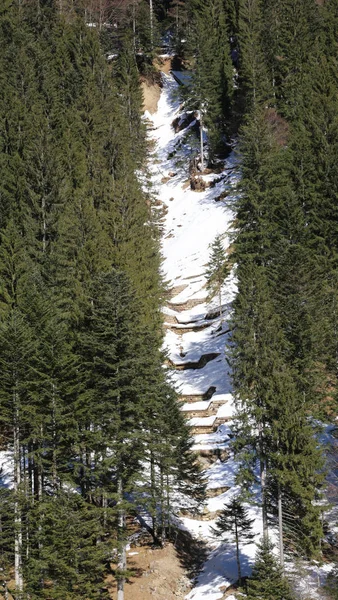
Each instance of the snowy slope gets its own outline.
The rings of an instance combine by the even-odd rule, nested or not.
[[[206,302],[205,271],[209,258],[209,245],[219,233],[222,237],[225,251],[229,246],[233,216],[232,209],[236,180],[236,163],[234,155],[230,155],[221,174],[202,175],[206,182],[214,181],[215,185],[202,192],[192,191],[189,187],[187,166],[192,149],[191,139],[184,130],[176,134],[171,124],[181,113],[176,91],[177,84],[171,76],[163,74],[163,88],[156,114],[146,116],[151,125],[150,136],[155,142],[150,168],[154,193],[164,206],[165,217],[162,228],[163,273],[174,295],[163,310],[166,330],[166,346],[171,364],[183,370],[173,370],[172,377],[183,402],[182,409],[190,420],[195,440],[194,449],[198,452],[211,453],[217,451],[223,454],[222,460],[215,460],[206,471],[208,480],[207,489],[210,493],[207,502],[208,519],[202,521],[185,516],[180,518],[180,526],[190,531],[193,535],[206,541],[210,549],[210,554],[187,600],[221,600],[224,590],[237,580],[234,548],[216,541],[211,530],[218,512],[238,491],[235,485],[236,464],[229,448],[231,436],[231,419],[234,413],[228,364],[226,359],[229,323],[227,323],[237,284],[231,277],[222,290],[224,322],[209,315],[217,306],[216,298],[210,305]],[[295,585],[300,597],[321,598],[320,588],[332,565],[317,565],[303,564],[300,574],[300,564],[291,563],[286,566],[293,575]],[[242,576],[250,574],[257,544],[251,544],[241,548]],[[253,519],[257,543],[262,533],[262,521],[258,504],[248,506],[249,516]],[[199,360],[207,356],[212,357],[201,367]],[[227,191],[226,199],[220,199],[220,193]],[[271,531],[272,541],[277,542],[277,536]],[[235,600],[233,595],[227,600]]]
[[[166,345],[171,363],[178,366],[188,363],[196,363],[205,355],[217,355],[201,368],[189,368],[173,371],[172,377],[183,401],[188,397],[182,408],[186,414],[215,408],[213,416],[195,417],[189,420],[195,431],[195,450],[226,450],[230,441],[233,407],[228,364],[226,360],[229,310],[236,290],[235,280],[231,278],[223,289],[224,324],[220,324],[219,318],[206,319],[207,314],[218,305],[216,299],[209,305],[206,300],[205,277],[206,265],[209,261],[210,245],[218,234],[222,235],[225,251],[230,244],[230,234],[233,217],[232,208],[233,195],[236,182],[235,158],[232,154],[226,162],[221,176],[212,174],[204,175],[205,181],[216,180],[214,187],[209,187],[203,192],[192,191],[187,183],[188,175],[184,166],[177,168],[178,161],[177,154],[172,156],[175,147],[180,143],[180,151],[187,157],[187,149],[184,144],[184,132],[175,133],[171,123],[179,114],[179,104],[175,97],[176,83],[171,76],[163,75],[163,88],[156,115],[146,115],[152,123],[151,136],[156,142],[151,169],[151,175],[155,193],[166,207],[162,246],[164,275],[174,294],[164,312],[167,323]],[[205,540],[211,549],[209,557],[192,591],[188,596],[189,600],[217,600],[223,597],[223,590],[237,579],[234,549],[216,541],[210,529],[214,525],[217,513],[238,491],[234,485],[236,466],[230,452],[227,461],[216,460],[207,470],[208,483],[207,489],[218,494],[208,498],[206,507],[210,518],[203,521],[181,516],[182,525],[196,536]],[[255,544],[242,548],[243,575],[248,574],[255,552]],[[256,534],[261,535],[262,524],[258,508],[250,506],[250,516],[255,519]],[[198,433],[198,428],[210,425],[210,433]],[[225,200],[215,201],[225,189],[229,192]],[[203,400],[203,395],[214,387],[211,398]],[[218,418],[227,422],[217,428],[213,427]]]

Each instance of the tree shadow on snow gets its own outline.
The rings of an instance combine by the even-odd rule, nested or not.
[[[180,530],[175,530],[172,541],[174,545],[176,552],[182,566],[186,570],[188,578],[193,579],[197,576],[206,560],[210,550],[205,541],[194,539],[189,532]]]

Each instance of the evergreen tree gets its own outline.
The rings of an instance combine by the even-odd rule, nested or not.
[[[239,60],[239,72],[245,97],[245,104],[248,109],[256,106],[259,102],[268,100],[270,92],[267,78],[265,57],[262,47],[263,35],[262,8],[262,4],[261,0],[239,0],[238,19]]]
[[[209,0],[205,3],[198,0],[190,0],[190,11],[192,23],[191,40],[190,38],[191,53],[194,59],[194,71],[192,75],[192,91],[193,102],[200,112],[200,128],[204,122],[208,130],[209,147],[211,160],[215,153],[222,145],[222,136],[226,131],[226,125],[229,121],[233,90],[232,78],[233,74],[230,56],[230,48],[223,4],[222,0]]]
[[[252,524],[254,520],[250,520],[248,517],[247,511],[239,501],[235,498],[224,506],[221,513],[216,520],[215,528],[212,530],[215,535],[226,542],[235,543],[236,549],[236,557],[238,576],[239,585],[242,585],[242,580],[240,558],[240,544],[247,544],[252,542],[254,535],[252,532]]]
[[[119,89],[122,96],[122,109],[125,113],[126,120],[129,132],[129,143],[130,147],[134,153],[135,161],[135,165],[143,158],[145,135],[144,126],[141,119],[141,113],[143,101],[138,70],[130,36],[125,35],[123,39],[118,59],[117,72],[119,80]]]
[[[220,319],[222,320],[222,287],[226,278],[229,273],[228,261],[224,254],[224,249],[222,243],[222,237],[218,234],[210,246],[210,253],[209,262],[206,273],[207,287],[210,296],[217,294],[218,298]]]
[[[264,598],[264,600],[293,600],[293,595],[289,585],[283,574],[279,565],[273,554],[273,545],[267,540],[263,540],[259,546],[256,555],[255,562],[251,576],[247,582],[247,596],[249,600],[253,600],[257,598]]]
[[[14,525],[14,521],[13,517],[14,513],[14,499],[11,491],[2,487],[0,490],[0,584],[2,588],[1,592],[4,598],[8,598],[9,590],[9,585],[12,575],[12,566],[14,563],[14,542],[15,538]]]

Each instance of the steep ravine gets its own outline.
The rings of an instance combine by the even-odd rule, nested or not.
[[[188,418],[194,438],[194,448],[199,454],[207,479],[207,501],[204,513],[198,518],[193,518],[188,506],[177,505],[178,525],[192,534],[196,540],[203,540],[210,550],[203,567],[190,593],[186,596],[187,600],[234,600],[230,585],[237,580],[234,548],[216,541],[211,530],[219,511],[239,491],[235,484],[236,465],[229,446],[234,411],[227,357],[229,336],[229,320],[232,300],[236,291],[236,282],[230,277],[222,290],[223,324],[217,314],[217,299],[207,302],[205,271],[210,252],[209,246],[217,235],[222,235],[225,253],[230,245],[231,226],[234,218],[233,207],[238,173],[234,153],[229,156],[217,173],[206,172],[197,176],[203,180],[202,191],[192,191],[189,182],[189,162],[193,153],[197,151],[196,134],[193,133],[194,119],[183,119],[183,110],[178,99],[177,83],[170,74],[166,60],[166,72],[162,73],[163,85],[156,112],[146,115],[153,150],[150,159],[151,182],[162,234],[163,272],[171,292],[170,297],[163,309],[166,333],[165,342],[172,379],[179,392],[183,410]],[[300,597],[321,598],[320,589],[330,565],[318,566],[304,563],[300,572],[300,564],[290,560],[287,567]],[[241,548],[241,561],[242,575],[249,575],[257,546],[253,543]],[[247,506],[250,518],[254,520],[256,543],[262,535],[262,522],[258,503]],[[181,130],[175,133],[173,121],[181,126]],[[273,529],[269,532],[273,541],[278,542]]]
[[[218,234],[222,235],[225,252],[230,244],[230,231],[233,218],[232,206],[236,179],[235,158],[231,154],[219,173],[209,172],[201,175],[207,187],[203,192],[190,190],[188,168],[190,156],[194,149],[194,140],[190,130],[194,122],[175,134],[173,120],[182,119],[182,108],[177,97],[177,84],[170,74],[162,73],[163,87],[156,112],[152,115],[147,114],[149,133],[154,145],[150,164],[153,192],[162,206],[161,217],[163,265],[164,275],[172,295],[164,308],[166,334],[165,342],[168,352],[172,378],[179,392],[183,410],[189,420],[195,440],[194,449],[198,452],[207,476],[207,502],[203,515],[193,519],[188,506],[178,512],[180,526],[187,529],[198,539],[203,539],[212,550],[196,583],[188,598],[192,600],[220,600],[226,588],[237,579],[234,555],[216,542],[210,531],[219,510],[236,492],[234,485],[235,466],[229,447],[233,409],[228,363],[226,359],[229,327],[229,313],[236,286],[232,278],[223,289],[223,324],[217,314],[217,299],[207,303],[205,271],[209,260],[210,244]],[[245,549],[244,569],[254,554],[254,545]],[[259,511],[252,508],[257,524],[260,529]]]

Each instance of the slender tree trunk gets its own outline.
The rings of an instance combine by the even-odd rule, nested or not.
[[[156,490],[156,481],[155,464],[153,452],[151,450],[150,461],[151,488],[152,506],[151,508],[152,512],[152,523],[154,542],[156,543],[158,539],[158,525],[157,521]]]
[[[279,533],[279,543],[280,563],[281,567],[284,571],[284,552],[283,531],[283,522],[282,501],[282,493],[280,483],[278,483],[278,511]]]
[[[239,541],[237,524],[237,520],[235,518],[235,532],[236,552],[236,559],[237,563],[238,575],[239,586],[241,586],[242,582],[241,569],[240,560],[239,545]]]
[[[150,27],[151,45],[151,49],[153,50],[154,43],[153,26],[153,0],[149,0],[150,14]]]
[[[46,240],[47,236],[46,231],[47,233],[46,214],[46,202],[44,196],[42,199],[42,245],[43,253],[45,253],[46,249]]]
[[[221,326],[223,322],[222,303],[222,296],[221,285],[222,285],[220,282],[219,289],[219,313],[221,322]]]
[[[55,385],[56,384],[52,383],[52,418],[53,434],[52,432],[53,440],[53,448],[52,471],[52,477],[53,487],[56,492],[57,486],[57,437],[56,428],[57,424],[56,413]]]
[[[8,593],[7,582],[5,578],[8,575],[4,573],[3,574],[3,584],[5,600],[8,600]],[[0,528],[1,538],[3,534],[4,533],[3,528],[3,524],[1,514],[0,515]],[[3,570],[4,572],[4,569]]]
[[[126,571],[127,564],[126,553],[125,528],[125,511],[122,505],[123,501],[123,484],[122,479],[123,478],[119,477],[118,482],[118,501],[120,505],[118,513],[118,530],[120,549],[119,547],[118,566],[118,570],[122,573]],[[124,600],[124,590],[125,578],[123,575],[118,578],[117,585],[117,600]]]
[[[266,488],[267,468],[265,456],[263,436],[263,425],[262,422],[259,426],[259,435],[260,457],[260,480],[261,484],[262,506],[263,535],[264,539],[268,538],[267,508],[266,503]]]
[[[14,558],[15,580],[16,598],[19,600],[22,596],[23,587],[22,568],[22,524],[21,513],[18,496],[20,491],[21,477],[20,443],[19,414],[17,403],[17,395],[15,391],[13,394],[13,401],[15,409],[14,436],[13,442],[14,448],[14,492],[15,496],[14,509],[15,539],[14,544]]]
[[[132,6],[132,20],[133,38],[133,44],[134,52],[136,52],[136,0],[134,0]]]
[[[160,541],[162,547],[164,541],[166,537],[166,528],[165,507],[165,499],[164,478],[163,467],[161,464],[160,471],[160,501],[161,523],[161,532]]]
[[[170,510],[170,492],[169,479],[169,475],[167,472],[166,479],[166,490],[167,510],[167,517],[168,531],[168,535],[170,539],[171,533],[171,529]]]
[[[205,168],[204,161],[204,153],[203,134],[203,126],[202,111],[200,108],[200,142],[201,162],[201,167],[202,173],[204,170],[204,166]]]

